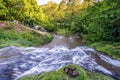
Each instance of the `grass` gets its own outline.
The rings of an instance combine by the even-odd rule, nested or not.
[[[22,28],[20,27],[22,26],[18,26],[16,31],[15,26],[16,28],[15,24],[11,23],[12,22],[7,22],[5,26],[2,28],[0,28],[0,48],[8,46],[25,46],[26,47],[31,46],[35,46],[43,44],[51,41],[52,40],[52,36],[49,34],[43,35],[45,36],[38,34],[40,33],[34,32],[36,31],[32,31]],[[20,31],[17,31],[18,30]]]
[[[40,75],[33,76],[29,76],[19,79],[22,80],[113,80],[113,79],[104,75],[97,73],[88,72],[87,70],[87,72],[80,67],[76,65],[70,64],[72,65],[69,65],[65,66],[65,67],[74,66],[75,66],[80,75],[74,78],[70,77],[66,74],[65,75],[64,68],[64,67],[62,68],[59,70],[50,72],[44,73]]]
[[[89,79],[90,80],[115,80],[113,78],[103,75],[103,74],[91,72],[87,71],[87,75]]]
[[[75,66],[77,71],[78,71],[80,75],[74,78],[68,76],[64,71],[64,66],[62,69],[55,71],[44,73],[40,75],[33,76],[29,76],[24,78],[19,79],[22,80],[88,80],[87,76],[86,75],[86,74],[83,69],[75,65],[71,65],[73,64],[66,66],[65,67],[71,66]]]
[[[110,42],[105,41],[101,42],[96,42],[88,45],[91,47],[95,47],[97,49],[95,50],[101,51],[115,59],[120,60],[120,42]]]

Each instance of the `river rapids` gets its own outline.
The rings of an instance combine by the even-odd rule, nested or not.
[[[118,80],[120,80],[120,61],[116,60],[113,59],[96,50],[83,45],[83,44],[80,43],[82,42],[71,37],[69,38],[64,37],[55,35],[53,40],[51,43],[38,47],[30,47],[26,48],[22,47],[11,46],[0,49],[0,80],[17,80],[22,77],[29,75],[34,75],[42,73],[60,69],[62,67],[69,64],[76,64],[82,67],[87,70],[95,72],[99,72],[109,76],[111,76]]]

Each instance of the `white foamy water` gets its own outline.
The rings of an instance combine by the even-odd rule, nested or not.
[[[100,72],[107,75],[113,76],[118,79],[120,79],[120,61],[116,60],[113,59],[109,57],[99,53],[95,50],[91,48],[85,46],[81,46],[82,44],[80,40],[69,37],[68,38],[61,36],[54,35],[54,38],[52,42],[43,46],[39,47],[41,48],[31,47],[27,48],[11,46],[0,49],[0,80],[16,80],[22,77],[29,75],[34,75],[42,73],[60,69],[62,67],[69,64],[76,64],[90,71],[99,72]],[[96,55],[97,53],[98,57],[92,55]]]
[[[96,71],[96,70],[108,75],[110,75],[114,74],[103,66],[99,65],[95,60],[96,59],[90,56],[95,53],[95,50],[91,49],[93,48],[89,48],[84,46],[82,47],[78,47],[73,49],[69,49],[64,47],[56,47],[51,49],[47,48],[36,48],[32,47],[28,48],[10,47],[8,47],[1,50],[8,50],[10,49],[12,53],[12,50],[18,50],[21,52],[18,54],[23,55],[18,59],[16,60],[16,58],[11,61],[15,61],[16,62],[8,62],[9,66],[5,67],[8,68],[11,66],[11,71],[15,73],[11,75],[11,80],[14,79],[18,79],[25,76],[30,75],[41,74],[39,73],[47,72],[59,69],[64,66],[68,64],[76,64],[88,70],[92,71]],[[115,60],[112,60],[112,59],[108,57],[106,59],[106,56],[102,55],[101,58],[105,60],[107,59],[111,59],[108,61],[107,62],[112,64],[118,67],[119,61]],[[0,64],[6,65],[7,63],[4,64],[4,61],[3,63],[1,62]],[[4,76],[5,75],[4,72],[1,71],[1,74],[2,72]],[[117,61],[118,63],[115,62]]]

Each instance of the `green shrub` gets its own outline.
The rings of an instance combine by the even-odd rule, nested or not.
[[[82,37],[83,37],[85,41],[93,42],[106,41],[112,41],[119,42],[120,40],[120,18],[119,14],[120,16],[119,0],[112,0],[112,3],[109,2],[109,0],[106,0],[96,3],[95,4],[90,6],[83,10],[83,13],[76,17],[79,17],[76,23],[77,23],[76,28],[78,29],[78,31],[82,33]],[[83,27],[79,29],[80,28],[77,28],[80,25]]]

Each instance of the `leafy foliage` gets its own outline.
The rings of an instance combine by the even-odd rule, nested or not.
[[[41,9],[37,4],[36,0],[15,0],[17,1],[13,0],[1,0],[0,3],[0,20],[17,20],[26,25],[26,24],[30,26],[31,27],[33,27],[35,25],[42,25],[42,23],[47,21],[47,16],[46,18]]]
[[[85,41],[93,42],[104,41],[120,41],[120,16],[120,8],[119,4],[120,4],[119,0],[110,0],[112,1],[106,0],[95,3],[94,4],[93,0],[86,0],[82,3],[79,2],[79,0],[64,0],[58,5],[56,4],[51,2],[46,5],[42,6],[44,7],[42,8],[45,14],[49,16],[48,17],[50,20],[52,24],[47,28],[52,28],[52,25],[57,28],[54,29],[66,29],[70,31],[73,31],[74,33],[78,33],[83,37]],[[110,3],[111,2],[113,3]]]
[[[104,0],[104,1],[97,3],[92,6],[89,6],[88,8],[84,10],[84,14],[80,15],[79,17],[79,21],[78,23],[82,26],[83,30],[83,35],[82,35],[85,40],[89,40],[90,42],[101,41],[120,41],[120,24],[119,26],[120,22],[119,23],[120,19],[120,16],[119,18],[120,13],[120,9],[119,2],[118,0],[114,1],[115,0],[111,0],[112,2],[111,4],[109,0]]]

